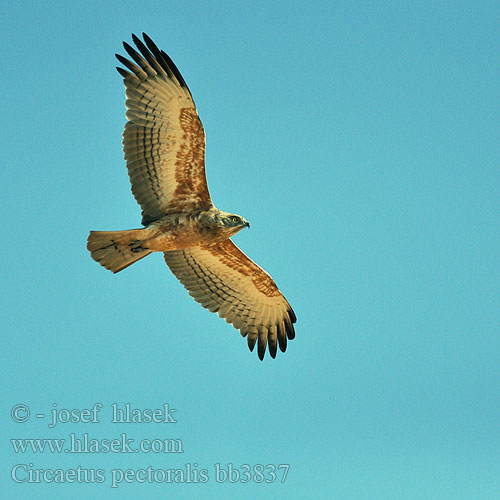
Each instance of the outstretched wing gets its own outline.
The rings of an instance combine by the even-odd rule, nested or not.
[[[139,53],[124,41],[124,47],[133,62],[117,54],[117,58],[129,71],[116,68],[123,77],[126,90],[127,121],[123,135],[124,153],[134,196],[142,208],[143,224],[147,224],[171,212],[206,210],[212,205],[206,181],[204,160],[205,152],[205,134],[190,92],[178,69],[165,52],[159,50],[149,37],[143,33],[145,45],[137,36],[131,35]]]
[[[287,346],[287,338],[291,340],[295,337],[293,325],[296,321],[294,312],[270,276],[239,249],[229,238],[219,244],[203,245],[183,250],[164,252],[165,260],[170,269],[185,287],[191,296],[204,307],[224,318],[246,336],[251,351],[258,339],[258,358],[263,359],[267,343],[271,357],[276,357],[277,343],[283,353]]]

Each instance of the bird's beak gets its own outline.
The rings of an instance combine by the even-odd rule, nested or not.
[[[250,224],[247,220],[245,223],[245,226],[248,228],[250,228]]]

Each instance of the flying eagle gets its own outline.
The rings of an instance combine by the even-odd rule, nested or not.
[[[250,224],[244,217],[217,209],[210,198],[205,172],[205,134],[190,91],[176,66],[167,54],[159,49],[149,37],[143,33],[144,43],[134,34],[132,38],[139,52],[124,42],[124,47],[131,60],[116,54],[117,59],[128,69],[116,68],[123,77],[126,90],[126,123],[123,135],[123,149],[134,197],[142,209],[142,229],[109,232],[91,231],[87,246],[93,259],[115,274],[155,251],[163,252],[166,264],[195,300],[210,311],[217,313],[246,337],[250,351],[258,342],[258,356],[262,361],[268,344],[270,355],[275,358],[278,346],[283,353],[286,349],[288,340],[295,338],[293,323],[297,322],[293,310],[268,273],[249,258],[229,238]]]

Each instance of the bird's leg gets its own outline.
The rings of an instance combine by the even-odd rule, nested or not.
[[[146,251],[148,250],[142,246],[142,241],[134,240],[136,241],[131,241],[128,246],[129,246],[130,251],[134,252],[135,253]]]

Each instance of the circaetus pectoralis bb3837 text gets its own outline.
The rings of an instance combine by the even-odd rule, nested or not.
[[[123,77],[126,90],[126,123],[123,135],[123,149],[134,197],[141,207],[143,229],[109,232],[91,231],[87,246],[93,259],[115,274],[155,251],[163,252],[167,265],[196,301],[212,312],[216,312],[246,337],[251,351],[257,342],[259,359],[263,359],[267,345],[272,358],[276,356],[278,346],[284,353],[288,343],[295,335],[293,324],[297,321],[293,310],[268,273],[249,258],[229,238],[250,224],[246,219],[238,215],[217,209],[211,201],[205,174],[205,134],[191,94],[180,72],[166,53],[160,50],[147,35],[143,34],[144,42],[132,35],[137,51],[125,42],[124,47],[131,59],[116,55],[125,68],[116,68]]]

